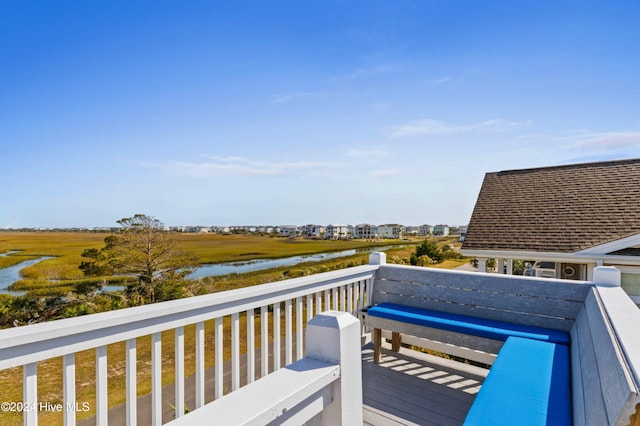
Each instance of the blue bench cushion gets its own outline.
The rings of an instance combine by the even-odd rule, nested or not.
[[[569,334],[563,331],[538,327],[515,324],[501,321],[478,318],[464,315],[448,313],[388,303],[382,303],[368,308],[367,315],[429,327],[436,328],[504,341],[510,336],[522,337],[566,345],[569,345]]]
[[[534,340],[515,337],[509,337],[501,349],[464,422],[464,426],[482,425],[571,425],[570,364],[569,351],[567,346]]]

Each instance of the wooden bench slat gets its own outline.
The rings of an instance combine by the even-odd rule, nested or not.
[[[582,307],[584,302],[560,300],[514,293],[499,293],[489,290],[445,287],[437,285],[401,282],[396,280],[384,280],[376,282],[376,293],[387,293],[401,295],[411,299],[411,303],[420,303],[421,298],[439,302],[486,307],[497,310],[502,310],[526,315],[559,318],[563,320],[566,318],[573,319]]]
[[[377,271],[376,280],[391,280],[409,282],[433,284],[434,283],[446,287],[493,291],[504,293],[511,293],[565,300],[583,302],[590,287],[581,281],[570,282],[564,280],[548,279],[543,282],[538,281],[532,284],[531,278],[517,276],[497,274],[480,274],[473,272],[450,271],[431,268],[410,268],[405,266],[385,265]]]
[[[465,348],[477,350],[491,354],[497,354],[504,342],[463,333],[452,332],[436,328],[427,327],[371,316],[367,317],[367,325],[375,329],[387,330],[401,333],[417,337],[433,340],[438,342],[447,343]]]

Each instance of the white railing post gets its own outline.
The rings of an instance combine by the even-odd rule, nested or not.
[[[308,324],[306,331],[306,357],[330,363],[336,363],[340,365],[340,380],[333,383],[334,401],[319,415],[319,425],[359,425],[363,423],[362,410],[362,376],[360,334],[360,321],[348,312],[328,311],[314,317]]]
[[[615,267],[611,266],[599,266],[594,269],[593,274],[593,281],[596,285],[600,286],[613,287],[621,287],[621,271]]]
[[[369,264],[372,265],[382,265],[386,264],[386,253],[382,252],[371,252],[369,256]]]

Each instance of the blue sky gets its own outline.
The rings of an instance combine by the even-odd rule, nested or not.
[[[591,161],[640,157],[640,3],[636,1],[277,1],[273,2],[83,1],[52,2],[7,0],[0,3],[0,166],[4,183],[0,190],[0,227],[112,226],[119,219],[138,213],[150,214],[169,225],[206,225],[340,223],[467,224],[485,172]]]

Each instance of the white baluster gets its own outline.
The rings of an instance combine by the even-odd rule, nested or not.
[[[76,426],[76,400],[75,377],[75,354],[71,353],[64,356],[63,361],[63,384],[64,422],[65,426]]]
[[[293,362],[292,357],[292,320],[292,300],[288,298],[285,302],[285,365],[289,365]]]
[[[37,426],[38,422],[37,415],[38,411],[37,390],[37,363],[31,363],[23,366],[23,402],[27,405],[23,415],[25,426]]]
[[[162,425],[162,366],[161,343],[161,333],[159,332],[152,335],[151,359],[152,365],[151,369],[152,379],[152,426],[158,426]]]
[[[184,380],[185,376],[184,363],[184,327],[177,327],[175,330],[175,402],[176,418],[185,415],[185,407],[184,403],[185,399],[185,389]]]
[[[231,317],[231,339],[232,361],[232,391],[236,390],[240,387],[239,383],[240,373],[240,345],[239,314],[234,312]]]
[[[261,319],[260,317],[261,325],[261,377],[265,377],[268,373],[269,367],[269,336],[268,329],[269,319],[268,306],[262,306],[260,311]]]
[[[251,383],[255,381],[255,328],[254,309],[249,309],[246,314],[247,320],[247,383]]]
[[[132,426],[137,424],[137,398],[136,381],[137,377],[136,358],[136,339],[134,338],[126,341],[126,424]]]
[[[108,404],[107,381],[107,346],[102,346],[97,348],[96,349],[96,422],[97,426],[108,426]]]
[[[301,296],[296,299],[296,360],[299,360],[303,358],[303,301]]]
[[[215,392],[215,399],[221,398],[223,395],[224,378],[223,361],[223,322],[221,317],[215,319],[215,382],[214,386]]]
[[[274,371],[280,369],[281,365],[281,360],[280,327],[280,304],[276,302],[273,306],[273,341],[274,363]]]
[[[204,322],[200,322],[196,324],[195,338],[196,342],[196,374],[195,378],[196,382],[196,393],[195,408],[201,408],[205,403],[205,329]]]

